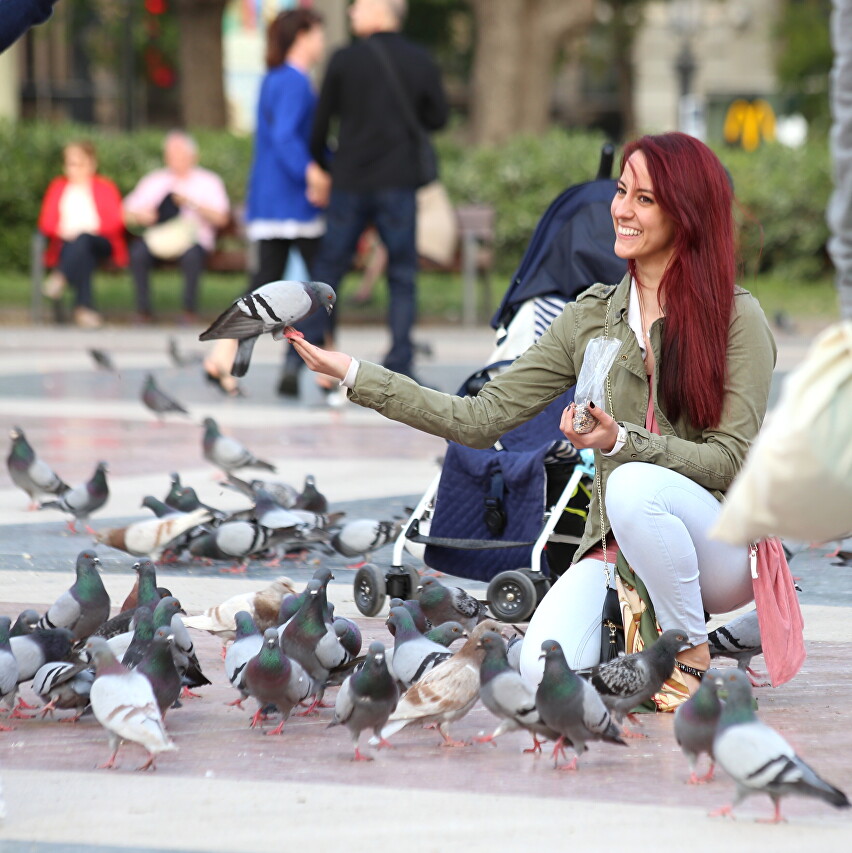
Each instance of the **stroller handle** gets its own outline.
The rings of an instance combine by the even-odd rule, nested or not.
[[[595,180],[606,180],[611,178],[612,168],[614,160],[615,146],[611,143],[607,142],[602,146],[599,167]]]

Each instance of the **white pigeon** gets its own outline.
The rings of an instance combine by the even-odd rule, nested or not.
[[[271,332],[274,340],[283,340],[285,327],[292,326],[323,308],[330,314],[336,299],[335,291],[326,283],[280,280],[268,283],[239,298],[214,321],[198,338],[202,341],[229,338],[239,340],[238,350],[231,370],[232,376],[243,377],[249,366],[254,345],[261,334]]]
[[[86,642],[86,648],[96,665],[96,677],[90,692],[90,700],[93,712],[98,721],[108,732],[112,754],[102,768],[113,768],[122,742],[128,740],[140,744],[148,753],[148,760],[137,769],[142,770],[153,768],[158,753],[177,749],[167,733],[149,680],[142,674],[134,670],[129,670],[117,661],[103,638],[93,637]]]
[[[205,631],[218,637],[224,641],[234,639],[236,630],[235,615],[242,610],[248,612],[260,632],[276,624],[281,603],[286,595],[295,595],[297,591],[291,579],[283,575],[262,589],[238,594],[196,615],[183,618],[183,623],[187,627]]]
[[[112,528],[98,533],[95,537],[97,541],[135,556],[148,556],[153,560],[158,560],[169,545],[184,533],[211,520],[212,514],[206,509],[200,508],[191,512],[178,515],[171,515],[161,518],[150,518],[132,523],[122,528]]]
[[[204,432],[202,438],[202,450],[204,458],[228,474],[236,470],[247,467],[261,468],[275,473],[276,467],[270,463],[255,457],[253,453],[239,441],[229,436],[223,435],[219,429],[217,422],[212,417],[206,417],[203,422]]]

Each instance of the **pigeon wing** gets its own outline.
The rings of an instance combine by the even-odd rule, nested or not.
[[[239,340],[245,338],[254,337],[264,332],[264,324],[262,318],[252,316],[250,312],[242,306],[242,298],[233,304],[227,309],[199,336],[199,340],[204,341],[226,338]]]
[[[433,718],[442,718],[446,715],[461,711],[467,706],[474,703],[479,693],[479,675],[477,669],[462,661],[448,661],[425,675],[421,680],[410,687],[400,699],[396,709],[389,719],[393,721]]]

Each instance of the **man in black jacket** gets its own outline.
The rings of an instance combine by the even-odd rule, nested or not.
[[[312,132],[311,155],[332,176],[326,229],[311,276],[336,288],[350,265],[360,236],[368,224],[374,224],[388,252],[389,320],[392,342],[383,364],[396,371],[411,374],[413,354],[411,331],[415,315],[415,285],[417,268],[415,190],[422,182],[418,165],[418,136],[406,117],[400,96],[405,95],[423,132],[437,130],[446,123],[448,110],[438,67],[428,54],[399,33],[405,11],[405,0],[354,0],[349,10],[352,29],[358,39],[332,55],[322,87]],[[321,345],[333,330],[323,311],[299,326],[309,340]],[[327,184],[309,177],[308,196],[317,204],[327,198]],[[337,149],[331,155],[328,146],[332,121],[337,124]],[[283,393],[294,391],[295,378],[286,374],[279,389]]]

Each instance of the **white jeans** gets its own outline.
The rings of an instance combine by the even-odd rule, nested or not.
[[[618,545],[633,569],[646,585],[661,629],[685,628],[693,645],[707,641],[704,612],[720,613],[739,608],[753,599],[747,547],[734,546],[707,538],[722,506],[709,492],[685,476],[649,463],[627,463],[616,468],[607,480],[606,509]],[[543,667],[538,659],[542,642],[551,639],[559,641],[571,668],[581,668],[599,663],[602,609],[605,595],[604,563],[598,560],[583,559],[570,567],[545,596],[532,618],[521,649],[521,673],[530,684],[538,684]],[[611,565],[612,585],[616,573]]]

